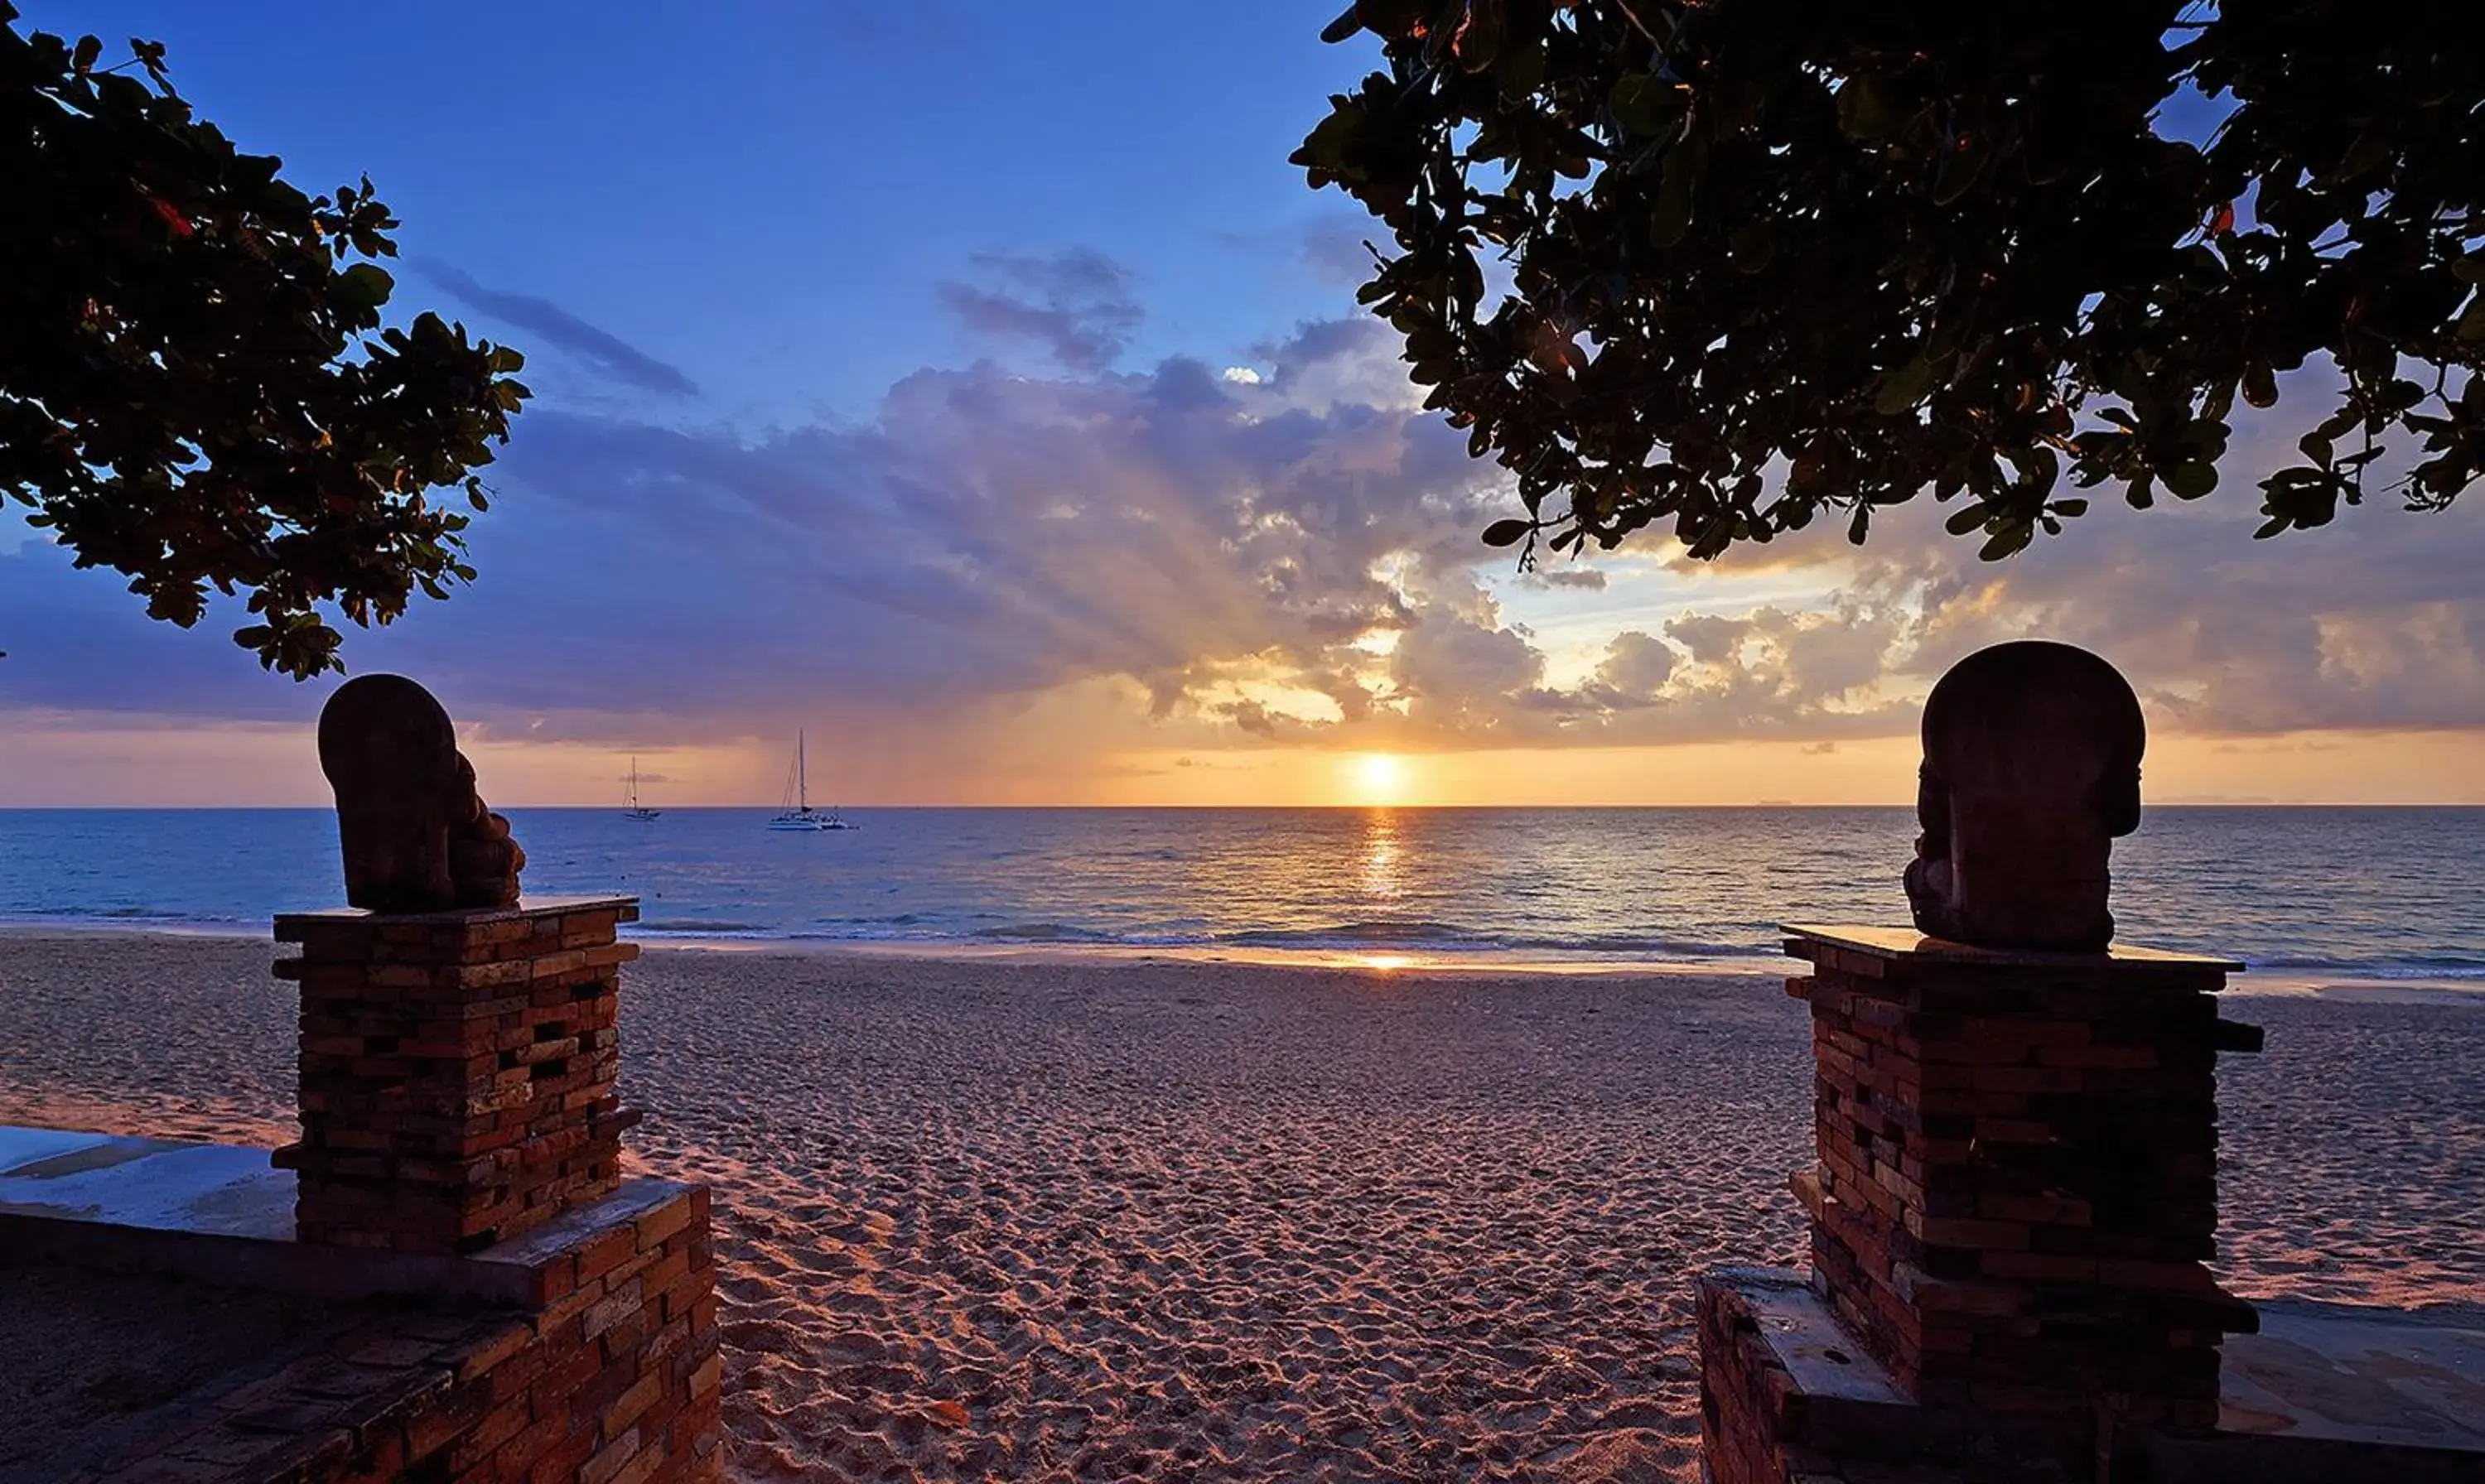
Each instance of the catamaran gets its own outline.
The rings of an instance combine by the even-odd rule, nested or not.
[[[633,757],[629,778],[625,817],[641,822],[653,822],[660,817],[661,811],[643,807],[639,800],[638,785],[639,779],[635,757]]]
[[[805,735],[798,730],[797,753],[791,772],[786,798],[780,805],[780,812],[768,823],[767,829],[778,831],[802,831],[849,830],[860,826],[844,820],[837,810],[815,811],[808,804]]]

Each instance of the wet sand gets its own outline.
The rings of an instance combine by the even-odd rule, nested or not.
[[[1377,975],[1237,966],[1002,962],[653,951],[626,980],[623,1095],[648,1113],[632,1143],[642,1169],[717,1184],[731,1468],[740,1479],[1686,1479],[1696,1476],[1697,1397],[1690,1277],[1710,1264],[1793,1259],[1801,1226],[1784,1179],[1811,1148],[1808,1028],[1774,979]],[[2239,997],[2227,1014],[2270,1027],[2268,1054],[2225,1060],[2225,1277],[2246,1295],[2485,1304],[2485,1099],[2476,1094],[2485,998]],[[258,942],[162,935],[0,933],[0,1120],[274,1142],[289,1137],[293,1001]]]

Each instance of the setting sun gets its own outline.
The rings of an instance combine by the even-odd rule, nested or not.
[[[1355,792],[1363,802],[1377,804],[1400,802],[1406,781],[1406,768],[1403,759],[1393,754],[1373,753],[1360,755],[1351,760],[1350,767]]]

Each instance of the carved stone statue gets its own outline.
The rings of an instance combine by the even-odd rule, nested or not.
[[[321,767],[335,793],[349,904],[373,911],[401,913],[515,904],[525,857],[503,817],[489,811],[477,792],[474,769],[457,749],[451,718],[432,695],[413,681],[394,675],[369,675],[349,681],[333,694],[320,715],[317,739]]]
[[[1982,947],[2095,952],[2111,944],[2115,923],[2108,908],[2111,841],[2137,828],[2145,724],[2135,692],[2111,663],[2086,650],[2049,641],[2019,641],[1987,648],[1962,660],[1934,687],[1924,711],[1918,815],[1923,832],[1904,878],[1916,927],[1928,935]]]

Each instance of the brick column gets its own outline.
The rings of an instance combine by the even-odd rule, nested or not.
[[[2258,1029],[2220,1020],[2213,997],[2238,964],[2135,949],[2079,956],[1978,950],[1884,929],[1793,929],[1787,951],[1814,967],[1787,987],[1813,1008],[1818,1166],[1791,1181],[1812,1219],[1814,1283],[1845,1328],[1919,1403],[1982,1412],[2091,1416],[2100,1408],[2136,1421],[2209,1426],[2217,1419],[2222,1335],[2254,1328],[2253,1309],[2217,1287],[2204,1263],[2215,1255],[2216,1053],[2259,1048]]]
[[[275,973],[301,984],[300,1141],[276,1152],[276,1163],[298,1172],[297,1240],[334,1246],[451,1255],[481,1251],[616,1189],[620,1135],[638,1117],[622,1111],[613,1091],[618,1065],[616,1017],[619,966],[637,957],[637,945],[616,942],[616,925],[638,918],[636,898],[540,899],[510,908],[387,915],[345,909],[278,916],[275,938],[303,945],[302,957],[276,962]]]

